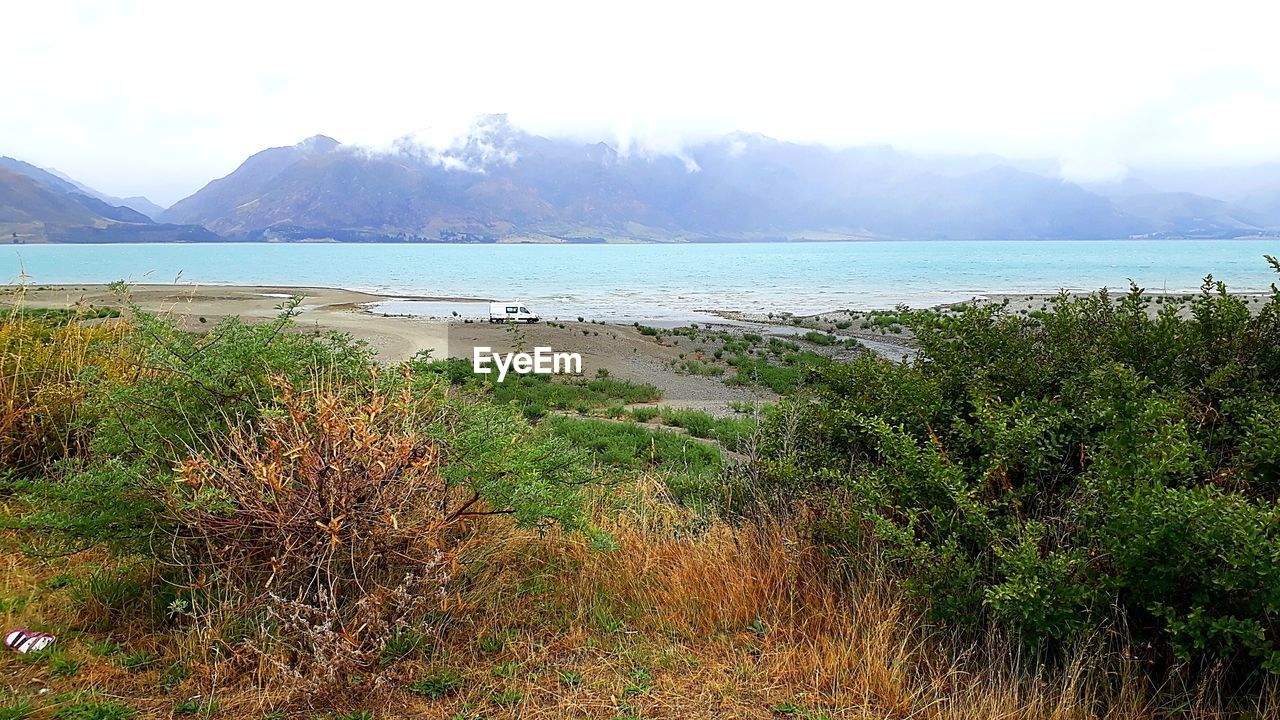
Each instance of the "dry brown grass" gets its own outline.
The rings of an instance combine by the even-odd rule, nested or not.
[[[658,498],[633,498],[601,505],[596,519],[618,542],[615,550],[602,552],[581,538],[513,533],[476,562],[467,598],[473,603],[455,619],[437,660],[418,675],[451,668],[466,680],[454,696],[433,703],[394,701],[386,707],[389,716],[458,717],[457,712],[476,711],[479,716],[535,718],[605,717],[1008,718],[1149,718],[1175,716],[1220,717],[1221,698],[1191,698],[1181,711],[1152,704],[1135,671],[1111,660],[1105,669],[1098,654],[1084,650],[1067,667],[1049,671],[1019,657],[1015,647],[992,637],[983,647],[964,647],[925,626],[882,575],[869,570],[852,575],[841,571],[788,525],[734,527],[718,523],[704,531],[691,530],[690,519]],[[1271,697],[1259,709],[1257,717],[1280,717]],[[496,701],[518,697],[509,707]]]
[[[18,318],[8,308],[0,308],[0,464],[7,468],[37,465],[69,454],[88,440],[77,428],[77,419],[94,378],[119,378],[129,372],[130,364],[118,355],[125,329],[120,323],[94,324],[71,323],[54,329],[39,322]]]
[[[1100,678],[1101,657],[1084,652],[1064,670],[1037,670],[997,638],[980,647],[962,647],[924,626],[889,583],[874,573],[843,573],[787,525],[734,527],[716,522],[706,529],[656,496],[655,483],[641,483],[639,496],[605,498],[595,516],[617,545],[603,551],[582,536],[521,530],[495,518],[485,530],[496,539],[471,551],[452,617],[433,652],[394,666],[390,678],[401,689],[385,694],[333,700],[333,718],[360,707],[386,718],[910,718],[1141,719],[1165,717],[1278,717],[1274,695],[1261,700],[1252,715],[1221,712],[1222,698],[1191,696],[1183,707],[1155,706],[1133,674],[1112,663],[1116,675]],[[86,649],[91,636],[69,635],[66,650],[86,665],[74,678],[53,678],[46,666],[5,659],[0,670],[8,685],[28,696],[46,686],[55,693],[92,686],[151,717],[170,717],[176,702],[195,695],[216,696],[220,717],[259,717],[277,707],[297,707],[287,691],[264,676],[238,673],[191,631],[135,632],[111,636],[130,650],[145,647],[158,655],[155,665],[135,672],[120,667],[118,657],[96,657]],[[32,569],[32,560],[9,553],[5,592],[33,596],[26,614],[50,614],[74,626],[73,612],[58,611],[39,586],[51,573]],[[454,677],[437,700],[409,692],[412,682]],[[169,690],[158,686],[166,665],[181,661],[192,675]],[[289,717],[325,717],[314,709],[285,713]]]

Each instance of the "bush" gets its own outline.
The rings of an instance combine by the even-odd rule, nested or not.
[[[793,343],[775,345],[771,344],[771,348],[784,352],[781,363],[770,362],[767,358],[739,355],[728,362],[737,370],[735,376],[728,381],[732,384],[747,385],[756,385],[767,388],[781,394],[793,391],[808,382],[814,370],[831,364],[832,360],[812,352],[785,352]]]
[[[181,332],[168,320],[133,308],[127,325],[116,328],[88,328],[74,324],[55,330],[43,340],[29,325],[3,325],[0,336],[10,338],[9,357],[26,368],[43,367],[41,372],[20,376],[27,385],[8,384],[9,396],[34,409],[11,417],[32,418],[61,438],[52,451],[46,442],[32,458],[43,458],[43,473],[24,473],[10,482],[22,501],[36,511],[4,524],[25,531],[25,537],[50,552],[72,552],[105,543],[117,550],[149,554],[164,544],[160,536],[170,520],[161,512],[170,470],[196,447],[205,446],[234,426],[251,422],[273,405],[271,377],[301,381],[320,371],[355,386],[368,383],[372,357],[370,349],[344,335],[304,335],[291,332],[294,301],[283,306],[280,316],[271,323],[251,325],[230,317],[204,336]],[[29,423],[10,425],[34,438]],[[20,455],[23,445],[17,441],[8,446]]]
[[[991,622],[1011,628],[1032,644],[1062,645],[1104,624],[1123,623],[1133,644],[1150,644],[1157,667],[1182,659],[1280,672],[1280,519],[1277,459],[1280,455],[1280,290],[1256,315],[1221,285],[1208,280],[1184,319],[1172,303],[1153,312],[1139,288],[1116,300],[1103,292],[1082,298],[1058,297],[1048,311],[1022,317],[997,306],[968,306],[951,315],[920,313],[905,317],[919,340],[922,359],[909,366],[869,358],[817,368],[811,400],[791,398],[765,429],[773,457],[763,470],[769,484],[840,500],[841,516],[826,515],[821,528],[836,548],[861,548],[874,539],[904,574],[907,586],[940,619],[969,626]]]
[[[342,334],[307,335],[291,332],[299,297],[281,306],[280,316],[270,323],[252,324],[228,317],[204,336],[179,331],[170,320],[133,308],[131,315],[132,329],[125,342],[145,375],[136,382],[106,386],[91,399],[103,418],[92,442],[94,453],[120,457],[143,457],[155,466],[168,468],[185,456],[189,448],[198,446],[239,422],[251,420],[271,401],[271,379],[282,377],[298,383],[320,372],[356,385],[367,378],[374,356],[369,346]]]
[[[456,550],[477,516],[508,513],[525,524],[551,520],[576,528],[580,506],[575,487],[575,457],[561,446],[538,437],[510,412],[466,404],[445,393],[414,388],[412,382],[384,379],[371,389],[340,387],[323,378],[299,389],[279,380],[277,409],[255,424],[241,424],[205,452],[193,454],[178,468],[178,492],[168,498],[168,511],[175,520],[183,564],[193,575],[208,578],[209,598],[191,597],[190,611],[199,615],[212,604],[224,622],[228,614],[268,620],[280,649],[260,648],[318,685],[344,682],[352,672],[374,669],[386,646],[407,633],[419,633],[427,613],[436,610],[453,569]]]

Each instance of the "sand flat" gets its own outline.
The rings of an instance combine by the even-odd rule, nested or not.
[[[340,331],[365,341],[377,350],[380,360],[389,363],[400,362],[423,350],[431,350],[436,357],[448,355],[448,326],[445,322],[403,317],[376,317],[362,311],[363,304],[388,298],[375,294],[330,288],[300,288],[269,286],[130,285],[129,299],[145,310],[170,315],[182,329],[198,332],[212,327],[225,317],[236,316],[253,321],[266,321],[279,316],[281,304],[296,295],[304,297],[295,321],[299,330]],[[32,307],[65,308],[81,305],[95,307],[123,307],[126,303],[107,286],[86,284],[27,287],[22,289],[11,286],[0,289],[0,303],[11,306],[20,302]]]
[[[381,315],[366,311],[366,304],[394,298],[371,293],[325,288],[262,286],[130,285],[129,299],[145,310],[169,315],[184,330],[203,333],[228,316],[237,316],[250,321],[268,321],[278,316],[282,302],[298,294],[303,297],[295,323],[299,331],[339,331],[370,343],[381,362],[394,365],[428,349],[434,357],[470,358],[475,346],[487,346],[500,353],[546,345],[559,352],[578,352],[582,355],[584,376],[593,377],[602,369],[612,377],[655,385],[663,391],[663,404],[703,409],[718,415],[729,414],[730,403],[777,399],[770,392],[727,386],[717,378],[680,374],[671,366],[688,349],[658,343],[632,326],[579,322],[509,326],[478,322]],[[125,301],[105,285],[81,284],[27,287],[0,287],[0,305],[24,304],[30,307],[65,308],[77,306],[125,308]],[[422,298],[432,300],[458,300],[454,298]]]

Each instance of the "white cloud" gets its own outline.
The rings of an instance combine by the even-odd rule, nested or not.
[[[985,152],[1060,159],[1065,170],[1151,162],[1280,160],[1275,118],[1280,96],[1280,59],[1272,37],[1280,12],[1268,3],[1226,0],[1213,5],[1085,0],[1067,5],[989,0],[975,2],[823,3],[675,2],[616,3],[495,0],[484,3],[269,3],[232,0],[200,6],[158,1],[4,3],[0,24],[10,30],[0,48],[0,152],[56,168],[115,195],[144,193],[171,203],[266,146],[290,144],[321,131],[344,142],[383,147],[419,127],[428,147],[444,147],[479,114],[507,111],[513,123],[537,133],[617,140],[621,152],[677,152],[690,141],[740,129],[790,140],[838,145],[885,143],[923,152]]]

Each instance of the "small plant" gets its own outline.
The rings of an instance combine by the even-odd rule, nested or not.
[[[564,685],[571,687],[580,687],[584,681],[583,675],[579,671],[566,670],[558,673],[559,682]]]
[[[146,669],[154,665],[157,660],[157,656],[153,653],[146,651],[136,651],[119,657],[116,661],[121,667],[134,672],[138,672]]]
[[[512,689],[508,689],[501,692],[491,695],[489,699],[496,705],[504,707],[509,707],[518,704],[522,699],[521,693]]]
[[[174,714],[185,715],[194,715],[209,716],[215,714],[217,710],[217,703],[211,698],[205,698],[201,696],[195,696],[176,702],[173,710]]]
[[[410,629],[406,629],[397,633],[387,640],[381,651],[380,663],[386,665],[418,654],[429,645],[430,639],[427,635]]]
[[[186,679],[190,676],[190,671],[187,666],[179,662],[175,662],[168,665],[160,671],[159,682],[160,687],[166,690],[172,690],[177,687]]]
[[[31,702],[26,700],[17,700],[0,705],[0,720],[26,720],[33,715],[35,708]]]
[[[129,707],[113,701],[82,701],[62,707],[54,713],[52,717],[62,720],[129,720],[137,715],[136,711]]]
[[[91,573],[73,585],[70,591],[70,598],[85,614],[97,618],[117,619],[124,616],[149,610],[148,603],[149,591],[141,572],[130,569],[101,569]]]
[[[72,585],[75,581],[75,577],[68,573],[63,573],[51,577],[43,583],[44,587],[53,590],[65,588]]]
[[[122,646],[118,643],[108,640],[106,641],[93,641],[88,643],[88,647],[93,654],[102,657],[112,656],[118,653],[122,650]]]
[[[68,678],[76,675],[85,663],[70,657],[64,651],[60,651],[50,657],[48,665],[50,674],[55,677]]]
[[[624,697],[631,697],[645,693],[651,688],[653,681],[651,673],[646,668],[636,668],[628,674],[628,683],[624,686],[623,693]]]
[[[477,639],[477,644],[482,651],[488,653],[494,653],[499,652],[504,648],[506,643],[504,638],[500,635],[485,635]]]
[[[408,687],[409,691],[434,700],[438,700],[461,689],[464,683],[461,675],[454,670],[443,670],[411,683]]]

